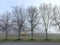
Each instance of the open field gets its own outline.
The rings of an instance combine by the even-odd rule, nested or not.
[[[37,33],[39,34],[34,34],[34,40],[31,40],[31,35],[30,34],[23,36],[21,36],[21,39],[23,40],[17,40],[18,36],[17,35],[13,35],[12,33],[12,35],[8,35],[8,39],[6,41],[5,39],[5,35],[3,34],[4,35],[0,35],[0,42],[60,42],[60,34],[48,34],[49,39],[47,40],[45,40],[45,34],[41,33]]]
[[[38,33],[34,34],[34,39],[45,39],[45,34],[43,33]],[[60,39],[60,34],[56,34],[52,33],[54,34],[48,34],[49,39]],[[9,33],[8,38],[9,39],[17,39],[18,37],[18,35],[11,34],[11,36]],[[21,36],[21,39],[31,39],[31,34],[29,34]],[[0,34],[0,39],[4,39],[5,38],[5,34]]]
[[[35,35],[34,33],[34,38],[43,38],[44,39],[45,38],[45,34],[43,33],[36,33]],[[48,34],[48,37],[51,38],[60,38],[60,34],[56,34],[52,33],[54,34]],[[26,39],[30,39],[31,38],[31,34],[29,34],[21,36],[22,40],[24,37]],[[11,34],[11,36],[9,33],[8,38],[13,38],[15,39],[19,36],[17,35]],[[6,34],[0,34],[0,38],[4,37],[3,38],[6,36],[4,35]]]

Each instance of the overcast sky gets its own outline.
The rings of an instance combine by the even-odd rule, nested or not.
[[[11,11],[12,7],[15,6],[19,6],[23,5],[25,7],[32,5],[34,6],[38,6],[42,3],[51,3],[53,5],[60,5],[60,0],[0,0],[0,13],[4,12],[5,11]]]
[[[54,6],[55,5],[59,6],[60,4],[60,0],[0,0],[0,14],[4,12],[5,11],[11,11],[13,6],[19,6],[23,5],[24,8],[25,6],[25,8],[31,5],[36,6],[38,7],[41,3],[45,3],[50,4],[50,3]],[[57,32],[53,30],[52,30],[52,32]]]

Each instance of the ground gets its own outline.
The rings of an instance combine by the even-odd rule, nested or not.
[[[0,45],[60,45],[60,43],[56,42],[0,42]]]

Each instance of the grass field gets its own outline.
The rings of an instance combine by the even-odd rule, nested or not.
[[[8,35],[8,39],[6,41],[5,39],[5,35],[0,35],[0,42],[18,42],[16,41],[21,42],[46,42],[44,41],[53,42],[60,42],[60,34],[48,34],[49,39],[47,40],[45,40],[45,34],[39,33],[41,34],[34,34],[34,40],[31,40],[31,35],[29,35],[21,36],[21,39],[23,40],[17,40],[18,36],[16,35]]]

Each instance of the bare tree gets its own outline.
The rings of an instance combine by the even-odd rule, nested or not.
[[[58,26],[58,27],[60,31],[60,8],[56,6],[54,6],[52,10],[53,14],[52,12],[53,16],[52,21],[56,22],[52,25],[57,26]]]
[[[43,4],[41,5],[40,5],[39,9],[41,17],[42,16],[44,28],[46,33],[46,39],[48,39],[48,32],[50,20],[51,10],[51,5],[47,4]]]
[[[10,21],[10,15],[12,15],[8,12],[6,12],[2,14],[0,18],[0,27],[2,31],[6,32],[5,37],[6,40],[8,36],[8,31],[9,31],[11,26],[10,23],[11,19]]]
[[[38,19],[39,15],[38,17],[38,11],[36,7],[31,6],[27,8],[27,13],[29,18],[28,19],[29,24],[30,22],[31,29],[30,27],[31,32],[32,40],[33,38],[33,33],[35,29],[39,23],[39,17]]]
[[[13,12],[12,12],[14,16],[13,18],[13,22],[15,26],[16,25],[18,32],[18,39],[20,39],[21,34],[21,30],[22,30],[25,19],[24,18],[24,12],[22,7],[19,7],[17,6],[13,8]]]

